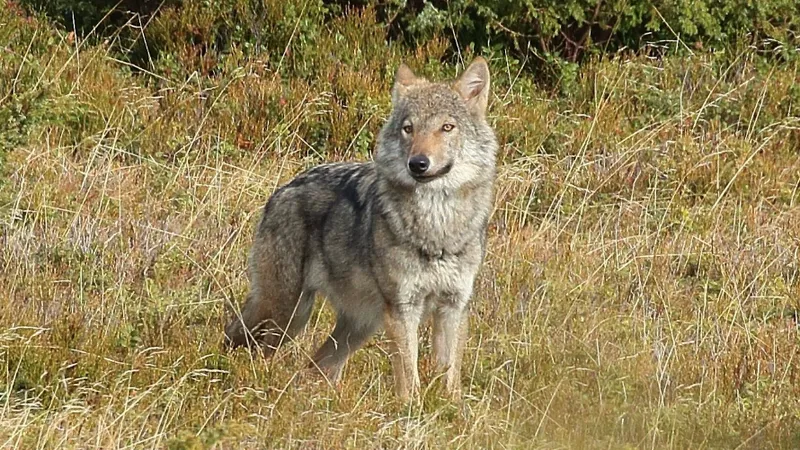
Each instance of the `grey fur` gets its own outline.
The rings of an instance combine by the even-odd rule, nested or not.
[[[331,379],[337,382],[347,358],[383,327],[393,345],[392,358],[396,392],[405,399],[419,388],[417,327],[428,314],[434,315],[434,353],[450,394],[460,396],[460,367],[467,326],[467,312],[475,277],[485,253],[487,224],[492,206],[497,145],[495,135],[484,118],[489,94],[489,67],[478,57],[458,80],[450,83],[432,83],[417,77],[403,64],[398,70],[392,96],[393,109],[379,136],[374,162],[325,164],[306,171],[281,188],[267,202],[249,258],[250,291],[241,312],[225,328],[226,342],[231,346],[261,344],[268,354],[302,329],[308,320],[317,291],[325,295],[337,312],[337,323],[330,337],[314,356],[314,363]],[[426,175],[414,178],[408,166],[409,155],[424,155],[431,163]]]

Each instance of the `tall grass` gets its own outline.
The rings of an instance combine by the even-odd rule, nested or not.
[[[179,37],[185,24],[202,22],[202,10],[167,10],[149,25],[156,58],[131,63],[113,49],[117,41],[86,41],[8,6],[0,9],[0,172],[0,446],[7,448],[90,448],[795,448],[800,445],[800,389],[798,315],[800,308],[800,157],[800,79],[796,65],[766,62],[747,51],[734,56],[702,53],[658,59],[634,55],[587,62],[572,88],[555,93],[537,86],[520,61],[488,53],[494,77],[490,119],[502,140],[496,207],[490,227],[490,250],[478,280],[466,353],[463,403],[446,402],[425,361],[422,400],[405,406],[394,399],[385,338],[377,338],[352,358],[338,389],[305,371],[309,351],[331,331],[331,313],[319,306],[305,334],[268,361],[244,351],[224,352],[220,345],[223,322],[246,292],[245,257],[259,209],[273,190],[301,170],[324,161],[367,159],[388,109],[391,75],[401,59],[431,77],[454,76],[463,66],[440,63],[447,41],[436,39],[413,50],[384,41],[385,32],[369,9],[328,20],[312,7],[270,21],[281,40],[248,49],[234,41],[223,52]]]

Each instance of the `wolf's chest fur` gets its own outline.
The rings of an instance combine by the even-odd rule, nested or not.
[[[381,204],[382,214],[388,230],[393,237],[391,246],[376,245],[375,258],[388,260],[388,266],[393,268],[391,276],[399,283],[400,298],[425,298],[430,295],[446,296],[469,289],[482,256],[483,246],[483,236],[490,203],[486,201],[489,197],[480,192],[469,195],[443,191],[427,191],[420,190],[401,197],[390,196],[390,200]]]
[[[455,192],[418,190],[403,196],[393,196],[381,205],[391,231],[404,244],[416,248],[422,258],[432,260],[461,255],[464,251],[464,247],[477,239],[484,230],[489,207],[488,197],[480,192],[467,194]]]

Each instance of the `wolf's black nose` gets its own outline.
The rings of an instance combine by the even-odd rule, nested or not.
[[[418,175],[422,174],[427,171],[430,166],[430,161],[427,156],[421,155],[417,155],[412,157],[408,161],[408,166],[411,172]]]

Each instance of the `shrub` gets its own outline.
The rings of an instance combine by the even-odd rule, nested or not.
[[[509,44],[519,54],[525,54],[530,49],[546,54],[557,54],[571,61],[578,61],[584,54],[602,51],[615,51],[624,47],[638,49],[645,43],[680,39],[691,46],[722,47],[744,40],[750,43],[771,43],[770,48],[779,48],[784,51],[796,42],[800,27],[800,3],[793,0],[767,0],[756,2],[748,0],[663,0],[654,2],[647,0],[570,0],[564,1],[542,0],[446,0],[414,1],[397,0],[384,3],[385,17],[394,17],[394,28],[413,39],[425,39],[436,33],[456,37],[462,45]]]
[[[720,49],[753,44],[766,53],[785,59],[794,57],[800,31],[800,2],[793,0],[659,0],[566,0],[313,0],[303,3],[268,0],[222,0],[213,2],[189,0],[95,0],[21,0],[28,7],[44,11],[67,27],[85,35],[99,22],[97,35],[117,33],[125,56],[137,65],[146,65],[159,57],[164,49],[172,58],[174,50],[192,47],[198,66],[214,66],[217,55],[229,52],[233,48],[247,52],[284,52],[291,37],[302,45],[313,42],[325,23],[354,9],[373,8],[387,38],[419,46],[438,36],[448,38],[453,45],[449,57],[468,48],[480,52],[498,53],[531,62],[526,65],[544,80],[559,81],[569,86],[574,80],[576,63],[588,56],[617,52],[622,49],[683,52],[695,48]],[[140,24],[146,24],[147,43],[141,36]],[[133,26],[120,33],[118,28],[129,21]],[[162,20],[152,20],[155,13]]]
[[[146,19],[163,7],[178,3],[181,0],[26,0],[19,0],[20,4],[33,10],[43,12],[67,28],[85,36],[96,26],[101,34],[113,32],[120,26],[124,24],[134,15],[139,15],[146,23]],[[139,25],[138,20],[134,25]]]

